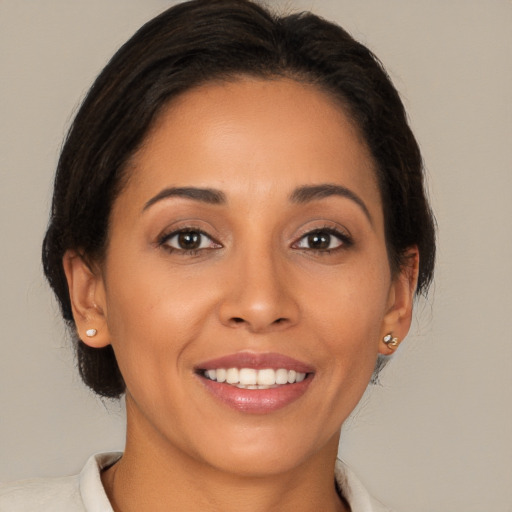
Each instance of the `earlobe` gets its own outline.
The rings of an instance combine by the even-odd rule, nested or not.
[[[411,324],[414,296],[417,284],[419,268],[419,251],[415,245],[407,250],[404,256],[404,263],[402,267],[391,284],[388,309],[384,319],[381,335],[381,341],[379,345],[379,352],[384,355],[388,355],[394,352],[403,338],[407,335]]]
[[[78,335],[83,342],[93,348],[101,348],[109,345],[109,334],[106,319],[106,307],[103,280],[99,272],[94,272],[81,255],[74,251],[66,251],[63,260],[63,266],[67,281],[74,320],[76,325]]]

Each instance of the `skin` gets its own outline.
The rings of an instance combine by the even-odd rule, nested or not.
[[[165,110],[130,163],[128,183],[114,203],[106,260],[89,266],[72,250],[63,258],[78,330],[87,344],[97,348],[111,343],[127,386],[127,443],[124,458],[103,474],[104,484],[115,510],[244,511],[348,511],[334,490],[333,472],[341,425],[354,408],[369,382],[378,353],[391,353],[381,338],[389,332],[402,339],[409,329],[419,255],[413,247],[410,252],[411,266],[392,276],[387,258],[382,207],[371,158],[356,128],[332,98],[311,86],[284,79],[269,81],[245,78],[226,83],[208,84],[184,93]],[[242,351],[282,353],[313,366],[315,376],[304,394],[287,406],[267,414],[252,414],[229,407],[209,394],[195,370],[199,362]],[[157,197],[168,187],[197,187],[220,190],[225,200],[221,205],[184,197]],[[332,184],[349,190],[354,196],[331,195],[300,202],[289,199],[299,187]],[[211,238],[202,238],[202,249],[192,252],[180,249],[177,237],[163,238],[181,228],[200,229]],[[327,229],[340,231],[341,239],[330,233],[331,250],[314,250],[306,233]],[[94,327],[99,333],[88,339],[84,330]]]

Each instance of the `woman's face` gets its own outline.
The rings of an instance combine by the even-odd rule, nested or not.
[[[115,202],[111,219],[109,244],[101,273],[95,281],[94,299],[105,321],[96,339],[111,342],[127,386],[129,433],[150,448],[177,454],[214,467],[246,474],[265,474],[287,470],[336,447],[340,426],[356,405],[371,378],[382,337],[395,322],[398,279],[392,279],[386,252],[382,207],[371,158],[359,134],[342,110],[324,93],[295,81],[243,79],[234,82],[205,85],[183,94],[167,108],[130,164],[128,183]]]

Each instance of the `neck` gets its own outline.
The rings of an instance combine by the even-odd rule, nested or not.
[[[342,502],[336,492],[334,482],[334,466],[337,452],[338,436],[330,440],[329,444],[313,456],[290,469],[269,475],[240,474],[235,471],[221,470],[194,457],[173,445],[154,432],[148,432],[144,423],[133,421],[128,410],[128,423],[125,453],[120,461],[102,475],[103,484],[115,512],[156,512],[172,510],[187,511],[206,510],[214,512],[275,512],[316,512],[320,510],[327,512],[346,512],[350,508]]]

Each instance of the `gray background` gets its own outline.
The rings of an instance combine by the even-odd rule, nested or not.
[[[439,256],[435,284],[429,300],[418,303],[413,330],[382,377],[382,386],[373,388],[344,429],[341,453],[376,496],[400,512],[512,512],[512,299],[512,2],[508,0],[316,0],[268,2],[292,10],[308,8],[336,21],[373,49],[385,64],[402,95],[425,158],[433,204],[439,223]],[[39,261],[40,245],[47,219],[52,177],[63,136],[78,102],[109,57],[141,24],[174,2],[159,0],[44,0],[0,0],[0,241],[0,332],[0,480],[76,473],[92,452],[123,448],[124,411],[122,405],[102,403],[82,386],[73,368],[73,358],[55,304],[43,279]]]

